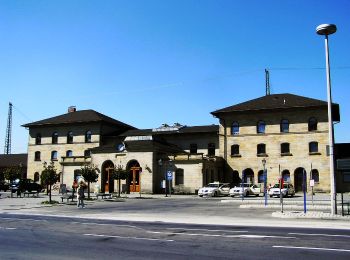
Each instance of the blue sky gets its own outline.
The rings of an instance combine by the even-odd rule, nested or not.
[[[266,1],[252,0],[194,0],[94,1],[90,0],[78,1],[0,0],[0,154],[4,149],[8,102],[13,102],[12,153],[27,152],[28,131],[20,125],[65,113],[69,105],[76,105],[78,110],[92,109],[139,128],[153,128],[165,123],[171,124],[177,122],[187,125],[217,124],[218,120],[209,114],[215,110],[265,95],[265,67],[270,70],[271,93],[291,93],[327,101],[326,85],[324,39],[315,33],[316,26],[323,23],[335,23],[339,31],[330,37],[331,70],[333,101],[340,104],[342,122],[335,126],[335,142],[350,142],[348,131],[350,124],[350,15],[350,0],[307,0]]]

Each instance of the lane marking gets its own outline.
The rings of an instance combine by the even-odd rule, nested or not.
[[[311,236],[319,236],[334,237],[339,237],[350,238],[350,235],[342,235],[328,234],[324,234],[308,233],[287,233],[290,235],[296,235]]]
[[[309,247],[302,247],[286,246],[271,246],[274,248],[279,248],[296,249],[312,250],[329,251],[333,251],[346,252],[350,252],[350,250],[348,249],[341,249],[329,248],[325,248]]]
[[[4,227],[0,227],[0,229],[11,230],[15,230],[18,228]]]
[[[102,237],[114,238],[129,239],[142,240],[155,241],[159,241],[174,242],[174,240],[162,239],[150,238],[134,237],[128,237],[113,235],[94,234],[84,234],[85,236]]]
[[[221,235],[217,234],[189,233],[168,232],[157,231],[147,231],[147,233],[158,234],[175,235],[194,236],[213,237],[233,238],[270,238],[295,239],[296,237],[277,236],[261,235]]]
[[[218,230],[202,229],[196,229],[180,228],[167,228],[165,229],[172,230],[184,230],[197,231],[201,231],[216,232],[234,233],[246,233],[249,231],[234,231]]]
[[[138,229],[144,230],[143,228],[131,225],[120,225],[116,224],[104,223],[84,222],[74,222],[76,223],[84,225],[92,225],[105,226],[122,227],[126,227]]]

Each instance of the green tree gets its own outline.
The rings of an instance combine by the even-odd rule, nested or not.
[[[128,176],[128,171],[124,169],[123,168],[121,165],[117,165],[119,166],[115,166],[113,170],[112,177],[113,179],[118,180],[118,197],[120,197],[121,189],[121,180],[125,180]]]
[[[47,162],[44,162],[43,164],[43,168],[44,168],[41,175],[41,183],[49,188],[49,201],[50,205],[52,203],[51,196],[51,191],[52,185],[56,183],[58,181],[59,175],[57,172],[57,170],[55,167],[54,162],[51,161],[48,165]]]
[[[11,184],[14,180],[21,178],[22,167],[20,166],[12,166],[4,169],[4,178],[8,180]],[[12,190],[11,192],[11,198],[13,195]]]
[[[96,166],[88,164],[86,164],[82,167],[81,168],[81,172],[82,176],[88,183],[88,199],[90,199],[90,183],[93,182],[91,183],[97,182],[99,174],[98,176],[99,169]]]

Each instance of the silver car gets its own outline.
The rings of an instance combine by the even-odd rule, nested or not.
[[[261,191],[260,187],[255,184],[243,183],[243,184],[239,186],[235,186],[234,188],[230,189],[230,193],[229,191],[231,197],[237,196],[241,196],[243,195],[245,197],[251,195],[259,196],[261,192]]]
[[[202,197],[205,196],[209,196],[213,197],[220,196],[228,196],[229,194],[230,187],[229,183],[225,183],[213,182],[215,183],[210,183],[203,187],[198,190],[198,196]]]
[[[282,195],[284,197],[290,196],[293,197],[295,194],[295,190],[292,184],[286,183],[284,183],[282,188],[280,189],[280,184],[278,183],[271,188],[270,189],[268,193],[270,197],[277,196],[275,197],[280,197],[280,190]]]

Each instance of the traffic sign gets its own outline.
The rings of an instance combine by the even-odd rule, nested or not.
[[[173,178],[172,171],[167,171],[167,180],[172,180]]]

